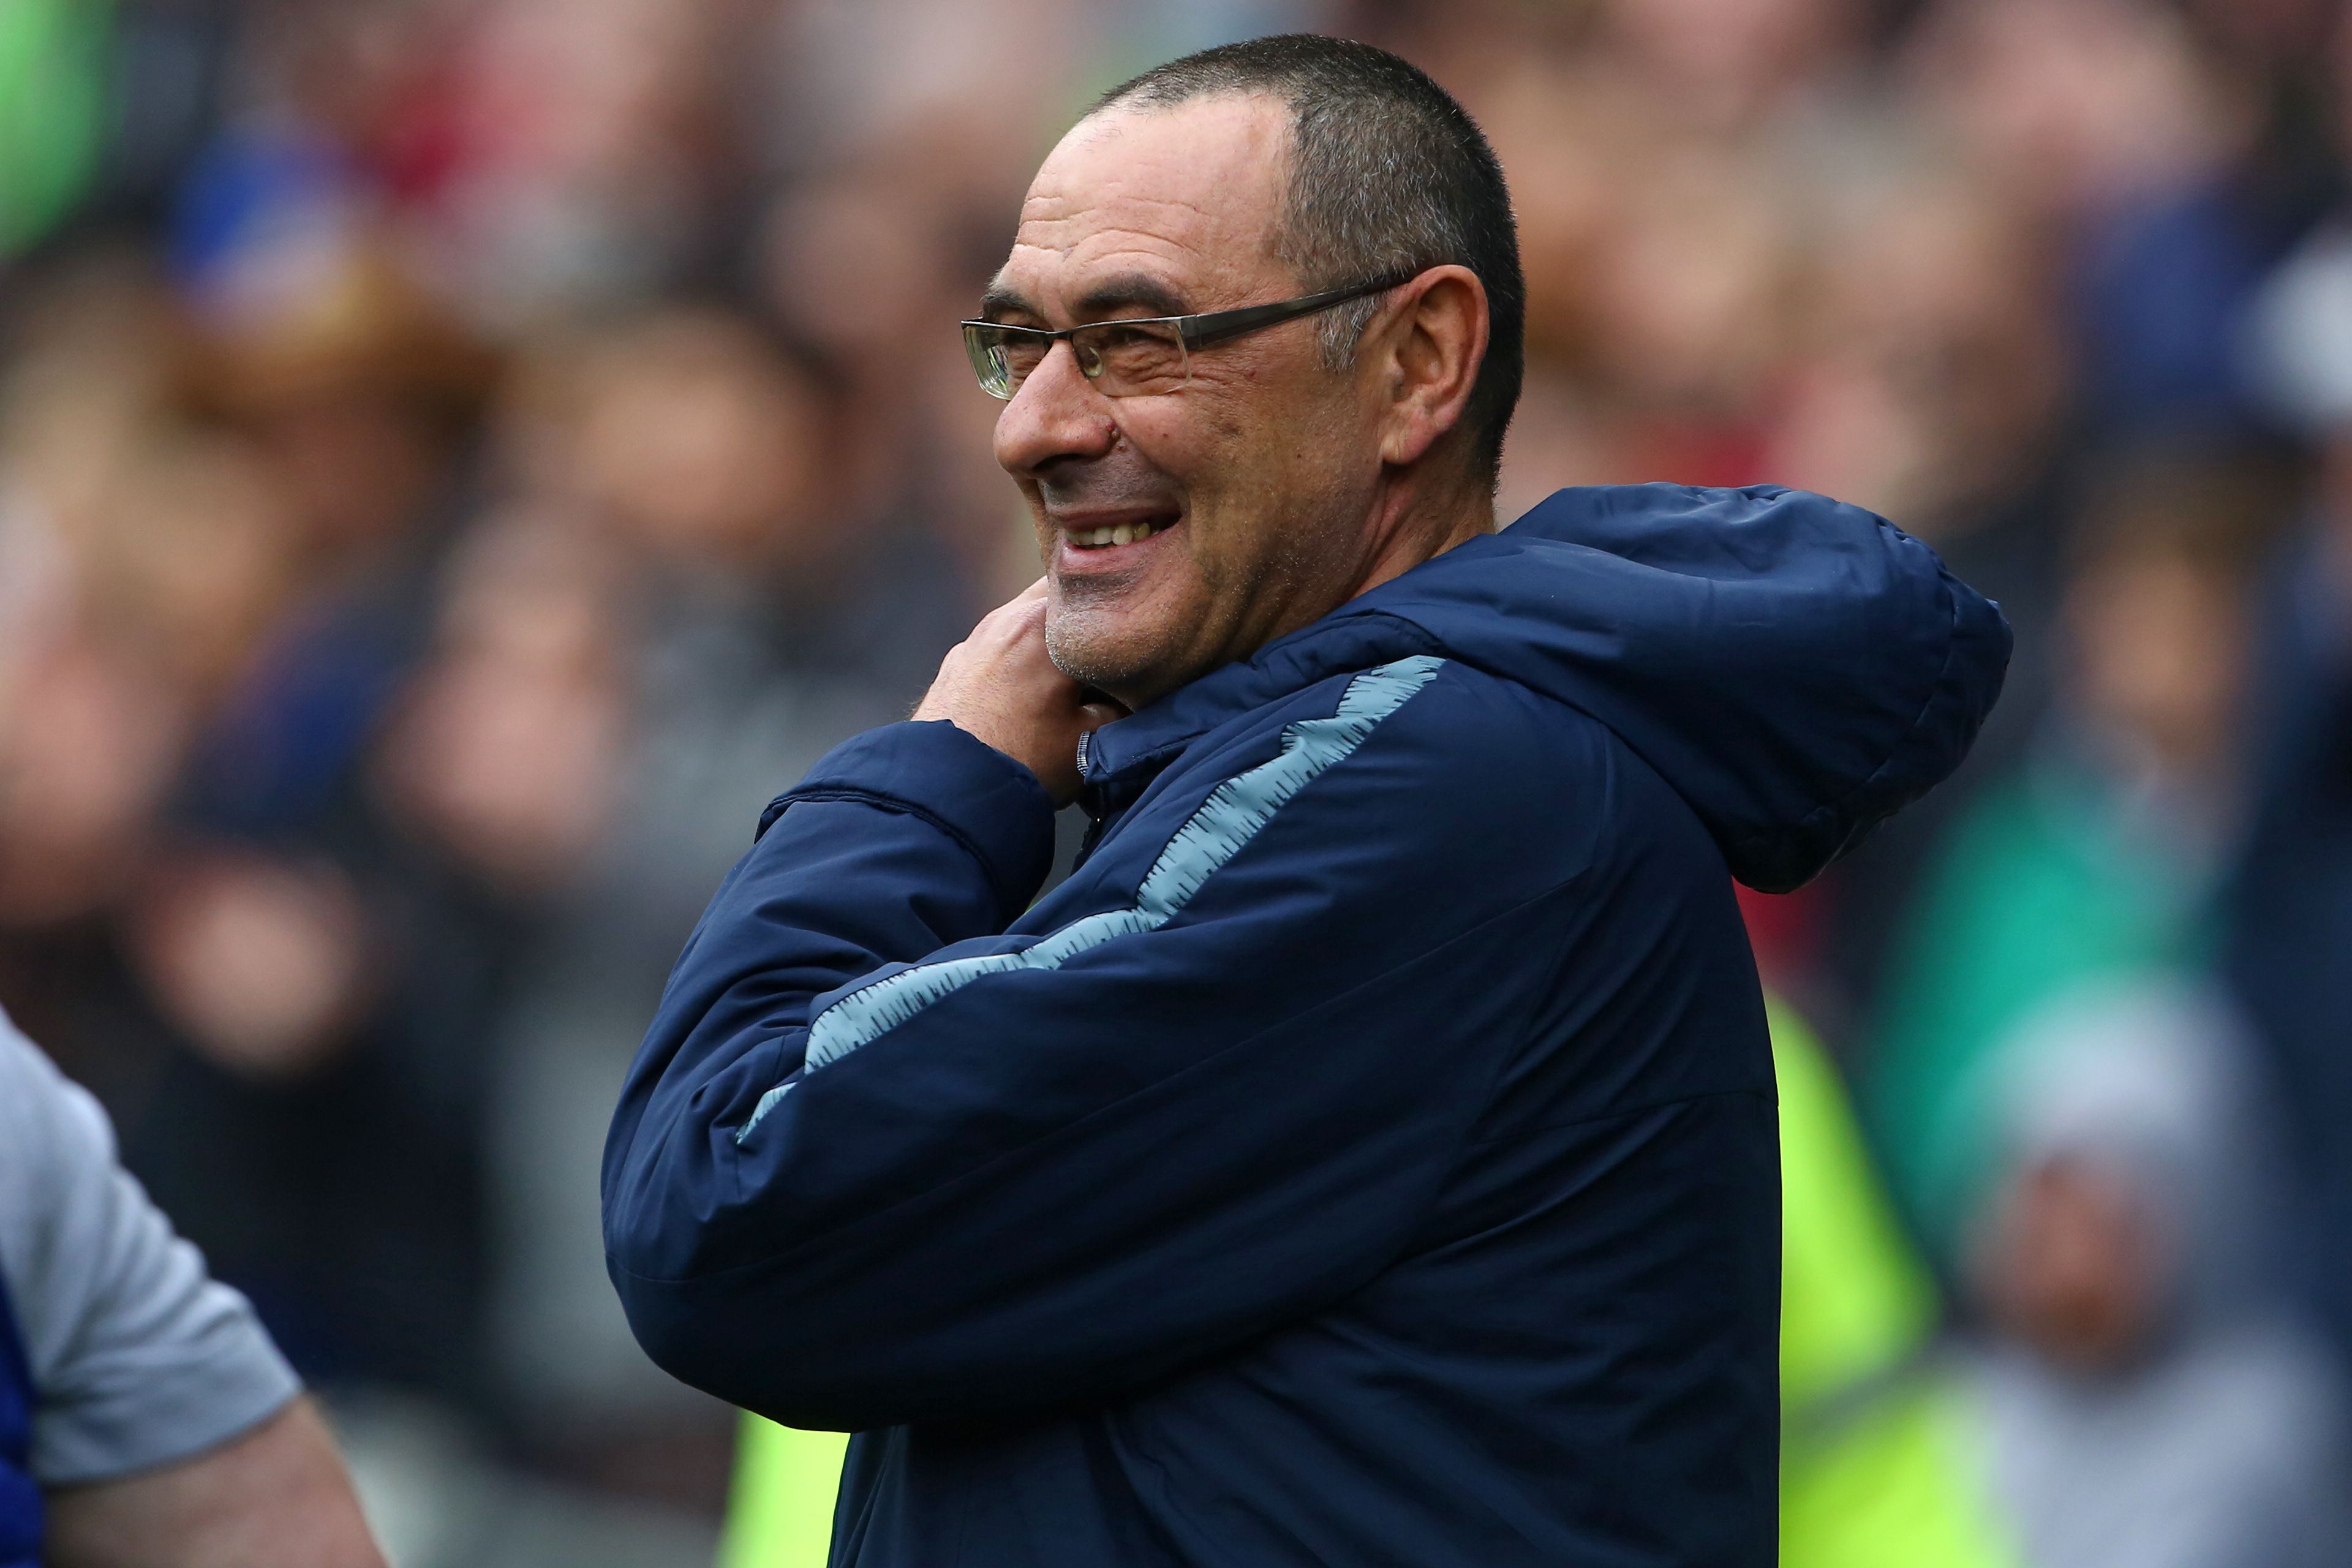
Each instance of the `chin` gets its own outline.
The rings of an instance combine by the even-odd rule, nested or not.
[[[1097,612],[1049,616],[1045,631],[1046,648],[1054,664],[1066,675],[1084,687],[1111,692],[1135,685],[1136,678],[1149,672],[1156,660],[1147,640],[1134,636],[1126,628],[1100,624],[1108,618]]]
[[[1149,613],[1144,607],[1092,606],[1066,606],[1049,614],[1045,630],[1047,651],[1055,665],[1078,684],[1128,700],[1137,692],[1155,696],[1190,679],[1177,624]]]

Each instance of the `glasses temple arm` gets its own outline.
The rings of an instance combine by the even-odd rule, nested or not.
[[[1400,286],[1413,275],[1328,290],[1289,300],[1186,318],[1182,332],[1188,349],[1204,346],[1369,295],[1380,293]]]

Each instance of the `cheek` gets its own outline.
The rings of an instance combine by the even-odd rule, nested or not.
[[[1194,385],[1121,421],[1124,433],[1142,456],[1181,486],[1189,510],[1203,519],[1282,511],[1328,487],[1350,447],[1320,387],[1297,392],[1244,378],[1205,382],[1196,374]]]
[[[1174,395],[1129,398],[1117,404],[1118,435],[1150,467],[1175,482],[1187,496],[1215,487],[1232,469],[1247,426],[1224,397],[1206,395],[1197,383]]]

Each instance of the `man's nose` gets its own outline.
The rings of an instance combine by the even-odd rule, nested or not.
[[[1066,342],[1056,342],[1022,383],[1001,414],[994,433],[994,452],[1002,467],[1013,475],[1035,474],[1057,459],[1101,458],[1116,445],[1117,427],[1108,400],[1079,369],[1075,353]]]

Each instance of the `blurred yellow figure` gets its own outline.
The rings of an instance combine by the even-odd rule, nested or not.
[[[1782,1351],[1783,1412],[1781,1561],[1785,1568],[2014,1568],[1965,1449],[1966,1418],[1947,1379],[1922,1360],[1937,1325],[1935,1289],[1898,1227],[1860,1139],[1840,1078],[1810,1032],[1792,1012],[1775,1003],[1769,1016],[1780,1106],[1784,1206]],[[746,1415],[734,1497],[719,1568],[824,1568],[830,1541],[835,1499],[846,1438],[837,1434],[799,1432]]]
[[[1934,1286],[1900,1230],[1859,1135],[1842,1080],[1811,1033],[1793,1013],[1776,1002],[1770,1005],[1770,1028],[1780,1100],[1783,1187],[1781,1560],[1786,1568],[2007,1568],[2017,1561],[1998,1529],[1967,1446],[1968,1421],[1948,1377],[1924,1361],[1938,1319]]]

